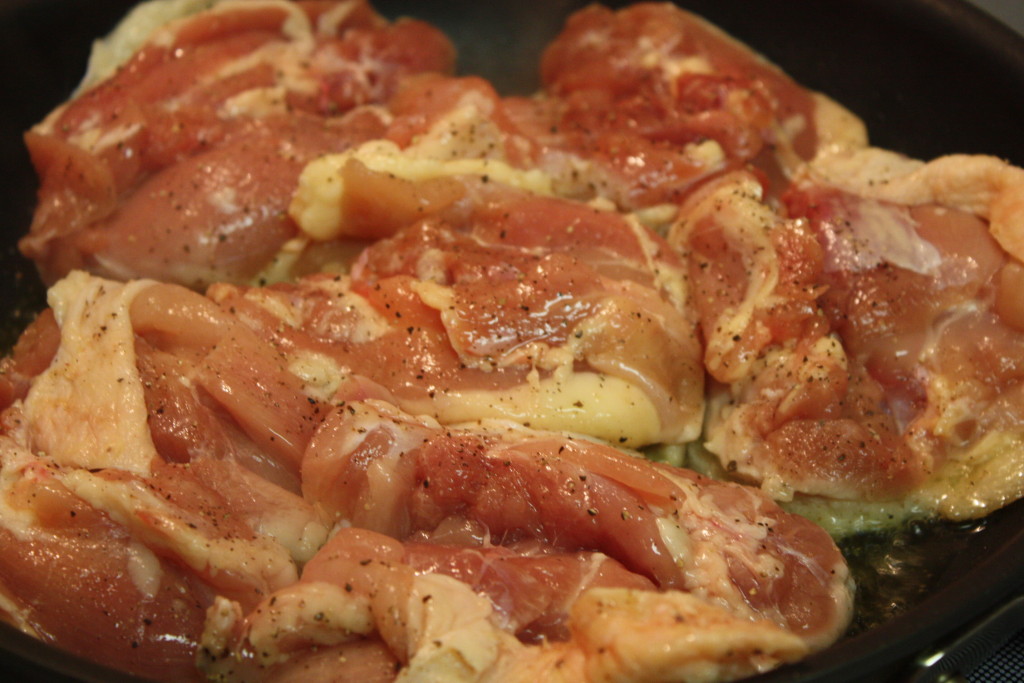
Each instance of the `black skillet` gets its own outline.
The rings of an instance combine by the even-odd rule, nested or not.
[[[874,144],[924,159],[952,152],[993,154],[1024,166],[1024,39],[960,0],[679,0],[682,5],[701,14],[770,58],[803,84],[831,95],[865,119]],[[831,648],[800,663],[756,678],[759,683],[915,680],[932,680],[943,667],[966,666],[989,653],[988,642],[995,642],[1019,625],[1024,608],[1014,600],[1024,588],[1024,505],[1016,504],[979,523],[960,525],[911,525],[892,535],[862,539],[845,545],[858,578],[861,608],[851,633]],[[90,41],[109,30],[133,0],[1,0],[0,9],[0,151],[3,173],[0,185],[0,258],[0,349],[7,349],[45,300],[33,268],[17,256],[14,244],[30,222],[35,183],[19,134],[67,96],[82,75]],[[489,76],[503,92],[527,93],[536,87],[536,56],[571,10],[586,3],[575,0],[551,0],[535,4],[526,0],[378,1],[377,6],[387,15],[411,14],[439,25],[460,45],[460,70]],[[55,650],[0,624],[0,679],[24,681],[115,681],[127,678]],[[929,669],[918,665],[958,637],[978,633],[982,636]]]

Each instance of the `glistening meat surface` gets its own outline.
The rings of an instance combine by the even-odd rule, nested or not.
[[[32,335],[58,337],[50,359],[33,358],[27,345],[13,361],[22,376],[4,413],[3,534],[16,551],[0,564],[9,619],[110,665],[148,675],[185,671],[200,645],[210,674],[246,680],[324,662],[312,645],[358,651],[355,664],[373,673],[399,661],[410,676],[445,670],[444,650],[427,646],[437,636],[457,651],[486,647],[470,679],[548,666],[561,657],[600,673],[622,665],[601,660],[591,640],[617,637],[651,609],[706,620],[732,633],[726,640],[694,645],[682,637],[659,658],[649,659],[634,642],[623,655],[643,672],[654,668],[720,667],[731,676],[762,670],[832,641],[849,620],[851,595],[844,560],[824,531],[783,511],[759,492],[713,481],[587,440],[514,426],[453,430],[426,418],[413,418],[391,404],[381,386],[351,376],[327,402],[290,370],[285,357],[231,313],[183,287],[140,281],[125,286],[76,272],[52,290],[53,317],[43,317]],[[107,585],[107,596],[94,603],[41,602],[32,564],[58,546],[78,577],[67,588],[81,592]],[[87,618],[94,606],[106,612],[93,631],[112,647],[97,650],[68,636],[59,624]],[[189,595],[189,611],[156,617],[170,595]],[[54,434],[45,425],[71,410],[78,433]],[[453,601],[441,617],[421,606],[434,593]],[[420,628],[392,621],[390,605],[425,621]],[[360,569],[366,567],[370,589],[353,595]],[[87,536],[119,549],[97,562],[98,548]],[[555,651],[534,643],[539,635],[561,643]],[[343,622],[316,618],[336,608]],[[363,557],[359,538],[368,539],[374,553]],[[131,653],[118,645],[138,633]],[[293,624],[284,636],[278,626],[284,617]],[[324,546],[327,526],[337,531]]]
[[[777,499],[812,504],[825,500],[887,505],[891,515],[924,514],[960,519],[980,516],[1020,496],[1021,349],[1015,287],[1019,264],[1014,251],[1024,177],[1019,170],[995,159],[946,157],[926,164],[879,150],[827,155],[806,166],[783,196],[784,206],[774,207],[757,178],[750,173],[730,173],[706,184],[685,202],[668,240],[686,255],[711,384],[705,446],[720,461],[719,473],[759,485]]]
[[[668,245],[629,216],[581,203],[532,195],[491,181],[447,177],[456,201],[399,229],[394,236],[376,242],[360,255],[349,277],[316,275],[294,283],[254,289],[217,284],[209,293],[223,308],[233,310],[265,339],[274,341],[294,363],[325,379],[325,387],[336,386],[343,376],[358,374],[379,383],[406,411],[433,415],[445,424],[498,416],[541,427],[581,432],[630,446],[691,440],[700,429],[704,377],[681,263]],[[415,192],[430,180],[403,186],[405,192]]]
[[[307,565],[299,582],[274,594],[251,612],[222,599],[208,621],[203,643],[206,671],[229,678],[272,676],[279,665],[313,654],[321,647],[379,639],[403,666],[401,679],[440,673],[457,680],[524,680],[530,672],[563,670],[558,677],[626,675],[641,680],[691,675],[702,667],[727,677],[754,672],[831,641],[849,620],[852,596],[843,559],[822,529],[783,511],[756,490],[710,481],[684,470],[660,466],[598,443],[496,423],[460,431],[405,414],[385,402],[373,399],[346,403],[329,417],[311,444],[303,464],[304,496],[327,511],[340,530]],[[652,621],[664,629],[663,616],[677,624],[664,632],[665,648],[652,657],[649,644],[630,642],[629,631]],[[615,650],[607,659],[602,641]],[[529,647],[538,634],[548,639]]]
[[[397,412],[386,404],[369,402],[349,404],[332,414],[312,442],[303,463],[304,495],[324,507],[334,519],[403,539],[416,532],[432,532],[452,517],[481,525],[496,545],[538,541],[563,553],[586,549],[603,552],[662,588],[686,590],[750,616],[765,616],[800,635],[813,645],[828,641],[844,626],[849,615],[850,601],[843,560],[825,533],[800,518],[785,513],[761,493],[735,485],[715,482],[686,471],[655,464],[598,443],[493,423],[490,430],[453,430]]]
[[[820,301],[826,319],[841,338],[851,363],[861,367],[865,380],[877,386],[907,462],[918,462],[927,478],[908,495],[910,504],[952,519],[976,518],[1024,494],[1020,476],[1022,461],[1020,419],[1024,412],[1024,354],[1019,283],[1024,186],[1024,172],[993,158],[949,156],[925,164],[874,148],[821,160],[802,172],[784,198],[791,216],[805,218],[821,244],[825,262],[819,281],[828,289]],[[864,169],[878,170],[873,181],[859,173],[836,173],[853,159]]]
[[[242,604],[255,605],[264,594],[295,581],[298,563],[310,558],[328,533],[317,511],[298,496],[298,453],[309,437],[316,406],[297,391],[299,379],[281,370],[274,352],[208,300],[181,287],[141,281],[125,286],[78,272],[51,289],[52,315],[43,316],[32,331],[49,352],[37,357],[38,347],[23,344],[10,362],[21,370],[2,413],[2,473],[0,520],[6,551],[0,566],[4,617],[47,641],[122,670],[153,678],[194,679],[194,660],[206,610],[217,595],[231,595]],[[269,398],[273,407],[267,420],[252,422]]]
[[[291,2],[263,0],[249,3],[226,3],[159,28],[126,63],[60,108],[28,133],[26,140],[41,181],[39,202],[30,234],[21,241],[22,252],[37,261],[46,280],[52,282],[76,267],[117,278],[153,277],[198,288],[216,280],[247,280],[258,275],[297,230],[284,214],[300,169],[310,158],[327,151],[338,151],[383,134],[381,114],[363,107],[388,100],[404,75],[422,71],[449,71],[454,55],[448,40],[430,26],[411,20],[387,23],[364,2]]]
[[[883,390],[831,331],[817,301],[826,289],[821,277],[824,259],[818,240],[806,224],[780,216],[764,201],[762,187],[750,173],[733,173],[708,184],[689,200],[668,239],[686,253],[705,344],[705,366],[716,381],[711,388],[705,446],[720,459],[722,470],[742,480],[756,483],[776,499],[790,500],[796,492],[846,500],[900,499],[923,481],[929,466],[901,443],[899,427],[889,410]]]

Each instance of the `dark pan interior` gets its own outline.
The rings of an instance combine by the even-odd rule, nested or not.
[[[792,0],[786,3],[739,0],[679,0],[683,4],[762,52],[802,83],[840,101],[866,120],[873,143],[923,159],[953,152],[994,154],[1024,166],[1024,40],[960,0]],[[884,568],[861,570],[862,593],[897,614],[798,664],[757,678],[759,682],[886,680],[902,675],[913,656],[936,645],[1017,593],[1024,583],[1024,505],[1015,504],[979,524],[914,528],[875,542],[883,547]],[[3,0],[0,4],[0,88],[6,102],[0,110],[0,149],[4,182],[0,184],[0,259],[0,345],[5,351],[45,300],[33,267],[18,256],[14,244],[30,222],[36,183],[20,135],[69,94],[81,76],[91,39],[107,31],[132,3],[128,0]],[[540,5],[516,0],[378,1],[377,6],[388,15],[410,14],[437,23],[459,44],[461,69],[488,76],[505,92],[527,93],[536,87],[535,65],[540,48],[557,32],[566,14],[585,2],[550,0]],[[68,656],[0,625],[0,669],[8,680],[125,680],[113,673]],[[897,568],[914,565],[919,571],[914,586],[900,585]]]

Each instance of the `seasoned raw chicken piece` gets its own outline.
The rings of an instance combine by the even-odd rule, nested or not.
[[[65,471],[27,448],[21,410],[16,408],[3,413],[0,440],[0,547],[0,618],[37,638],[79,655],[146,677],[164,676],[184,680],[197,680],[193,660],[203,623],[205,606],[214,591],[192,572],[141,544],[104,510],[79,497],[64,483]]]
[[[707,480],[687,470],[659,465],[595,442],[499,423],[471,429],[446,429],[427,418],[413,418],[378,400],[349,403],[328,418],[309,447],[303,465],[304,494],[340,523],[378,531],[400,539],[458,521],[482,526],[497,544],[538,542],[563,553],[584,549],[602,552],[662,587],[689,591],[746,617],[768,617],[817,647],[833,640],[847,624],[851,600],[844,561],[826,534],[801,518],[786,514],[758,490]]]
[[[923,480],[928,465],[901,443],[899,426],[890,414],[882,388],[856,358],[848,358],[845,339],[834,334],[817,301],[825,291],[822,280],[824,257],[817,237],[805,222],[784,219],[764,203],[761,186],[752,174],[737,172],[709,183],[686,203],[668,239],[687,255],[693,292],[705,342],[705,366],[716,381],[710,387],[709,413],[705,431],[705,447],[721,461],[721,472],[758,485],[778,500],[790,500],[796,492],[846,500],[900,499]]]
[[[298,565],[313,556],[328,535],[321,513],[297,494],[300,456],[318,420],[316,402],[301,392],[301,380],[282,369],[276,353],[210,301],[182,287],[143,281],[121,284],[75,272],[50,290],[51,313],[41,317],[4,366],[15,370],[0,417],[0,538],[0,590],[4,617],[29,633],[96,661],[150,678],[194,679],[194,659],[206,609],[218,594],[252,608],[268,593],[295,582]]]
[[[531,602],[532,595],[516,584],[497,595],[472,593],[465,577],[444,575],[418,561],[416,547],[366,530],[342,529],[307,566],[300,583],[276,593],[247,616],[229,601],[220,601],[210,612],[203,642],[203,669],[215,680],[279,680],[284,672],[307,671],[307,681],[332,680],[355,667],[385,672],[390,666],[397,681],[609,681],[730,680],[765,670],[805,654],[807,646],[799,638],[764,619],[749,620],[687,593],[672,591],[661,593],[641,588],[588,586],[565,585],[558,573],[550,575],[549,591],[567,590],[572,592],[564,635],[530,645],[513,638],[494,609],[494,600]],[[431,547],[431,552],[488,555],[500,549]],[[328,670],[318,668],[326,652],[337,653],[336,665]],[[524,568],[541,558],[519,557]],[[360,651],[357,660],[348,662],[350,650]]]
[[[640,3],[615,11],[595,4],[571,16],[561,34],[547,47],[541,66],[545,99],[520,102],[512,115],[536,132],[538,141],[551,148],[571,151],[603,169],[605,182],[598,192],[629,208],[678,202],[702,182],[722,172],[752,164],[763,170],[778,193],[783,177],[824,150],[864,147],[867,138],[862,123],[839,105],[800,86],[759,55],[701,19],[669,3]]]
[[[1024,171],[991,157],[958,155],[921,163],[881,149],[821,158],[800,175],[785,199],[791,215],[805,217],[823,245],[824,267],[820,282],[829,288],[822,299],[823,312],[843,339],[849,357],[862,366],[884,391],[886,409],[899,426],[906,453],[923,465],[927,480],[908,497],[911,508],[953,519],[977,518],[1024,496],[1024,346],[1022,309],[1024,210]]]
[[[545,428],[570,430],[633,446],[661,442],[689,442],[699,434],[703,412],[703,369],[682,264],[665,242],[629,216],[586,204],[539,196],[483,179],[446,177],[447,203],[425,206],[424,216],[365,250],[347,277],[320,275],[265,288],[212,287],[210,296],[249,323],[258,334],[281,348],[296,371],[320,379],[327,397],[344,376],[360,375],[379,383],[406,411],[433,415],[445,424],[498,416]],[[433,181],[407,182],[395,192],[415,193]],[[396,180],[363,168],[363,182]]]
[[[668,212],[703,182],[721,173],[753,164],[770,180],[774,195],[783,190],[786,177],[804,161],[826,151],[861,148],[867,144],[863,125],[855,116],[827,98],[804,89],[758,55],[700,19],[671,4],[639,4],[616,12],[594,5],[574,15],[546,51],[542,63],[543,89],[531,97],[501,97],[488,83],[476,78],[446,78],[433,74],[406,80],[388,107],[393,116],[386,137],[416,158],[418,167],[427,159],[453,162],[465,169],[467,160],[487,162],[477,172],[499,174],[511,169],[542,171],[549,179],[545,190],[576,199],[605,198],[628,210],[653,209],[655,216]],[[397,174],[408,173],[406,165],[393,165]]]
[[[821,156],[801,171],[783,197],[785,210],[773,209],[754,175],[734,172],[708,183],[684,204],[668,238],[688,259],[692,293],[705,345],[705,365],[712,377],[705,446],[720,462],[719,473],[758,485],[781,501],[794,500],[810,515],[813,500],[886,506],[888,519],[914,514],[962,519],[980,516],[1024,495],[1020,419],[1024,415],[1020,299],[1021,263],[1012,251],[1021,221],[1024,171],[987,157],[948,157],[924,164],[880,149]]]
[[[344,402],[327,420],[312,441],[303,464],[304,495],[335,519],[335,535],[305,567],[300,581],[271,595],[253,611],[223,599],[210,610],[203,639],[203,669],[221,680],[273,680],[282,666],[294,671],[323,648],[371,647],[379,667],[392,660],[400,664],[397,680],[524,681],[541,675],[545,680],[729,680],[772,668],[833,642],[850,619],[852,598],[846,564],[828,536],[818,527],[784,512],[757,490],[710,481],[688,471],[660,465],[591,441],[494,422],[463,429],[444,428],[428,418],[414,418],[377,399]]]
[[[387,115],[369,106],[387,101],[403,77],[414,72],[450,70],[454,57],[452,46],[436,29],[414,20],[388,23],[361,0],[297,3],[282,0],[218,1],[212,8],[158,27],[119,69],[96,81],[30,131],[25,139],[42,183],[31,233],[20,242],[23,253],[37,261],[45,279],[52,282],[78,267],[114,278],[151,277],[197,287],[219,280],[245,281],[258,275],[297,232],[285,213],[300,171],[308,159],[383,135]]]
[[[0,456],[3,474],[0,490],[0,542],[6,550],[0,557],[0,585],[5,619],[47,642],[106,665],[149,678],[185,680],[196,679],[194,659],[206,608],[218,593],[254,607],[263,595],[294,582],[297,568],[288,550],[269,535],[256,533],[237,510],[238,506],[219,491],[216,482],[204,482],[185,465],[156,463],[145,477],[112,467],[91,470],[59,465],[51,458],[33,453],[31,440],[17,422],[28,422],[17,406],[3,413],[5,431],[0,437]]]

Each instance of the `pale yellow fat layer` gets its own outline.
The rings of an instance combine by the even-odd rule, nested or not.
[[[972,447],[952,456],[924,486],[914,493],[913,498],[920,507],[936,511],[945,519],[964,520],[980,518],[1024,496],[1024,431],[999,431],[989,433]]]
[[[52,287],[47,297],[61,330],[60,348],[50,366],[37,377],[24,403],[31,446],[34,452],[45,455],[60,465],[95,469],[113,467],[144,475],[149,473],[151,463],[158,457],[149,429],[147,408],[142,383],[136,364],[133,329],[130,318],[130,305],[136,294],[153,283],[149,281],[138,281],[125,285],[75,271]]]
[[[307,164],[300,175],[299,184],[288,211],[305,235],[314,240],[323,241],[337,238],[342,234],[343,222],[341,207],[345,189],[341,173],[346,163],[352,159],[358,160],[371,170],[414,182],[443,177],[464,176],[486,177],[490,180],[542,195],[553,195],[550,177],[541,171],[516,169],[503,161],[492,159],[467,158],[441,159],[421,157],[405,152],[389,140],[373,140],[345,153],[321,156]]]
[[[933,476],[903,501],[843,501],[810,496],[796,497],[792,502],[781,503],[788,512],[798,514],[823,527],[835,538],[863,532],[891,530],[913,519],[941,518],[956,521],[978,519],[1024,496],[1024,431],[997,431],[989,434],[972,446],[952,455]]]
[[[619,378],[588,372],[577,372],[562,378],[547,378],[498,392],[493,390],[476,390],[439,392],[431,404],[419,412],[433,412],[440,422],[447,424],[493,419],[508,419],[537,429],[583,433],[621,445],[631,447],[656,441],[660,430],[660,419],[656,408],[641,388]]]

